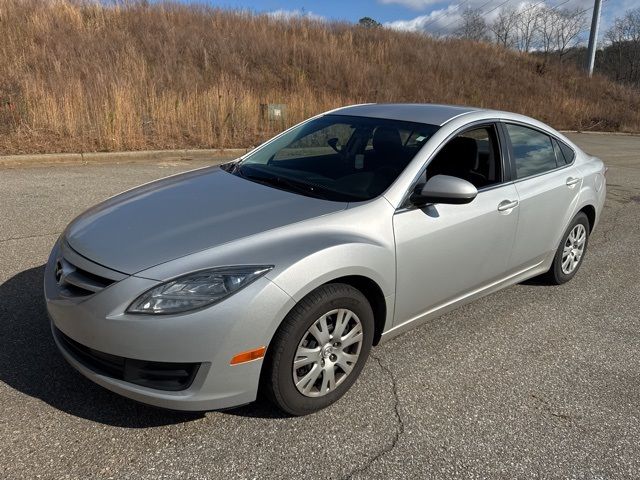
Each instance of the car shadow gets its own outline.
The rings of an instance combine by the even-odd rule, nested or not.
[[[40,399],[55,408],[72,415],[108,425],[131,428],[144,428],[192,421],[204,417],[203,412],[182,412],[162,409],[142,404],[115,394],[91,382],[66,363],[56,347],[52,337],[42,290],[44,265],[20,272],[0,285],[0,380],[12,388],[27,395]],[[273,418],[279,415],[274,408],[262,402],[226,411],[234,415]]]
[[[549,287],[550,285],[549,281],[543,276],[545,275],[538,275],[540,276],[533,277],[529,279],[520,282],[520,285],[535,286],[545,287]]]

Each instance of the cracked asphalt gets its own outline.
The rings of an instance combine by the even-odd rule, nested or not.
[[[56,351],[50,334],[41,291],[43,264],[56,237],[75,215],[106,197],[143,182],[203,165],[195,162],[17,168],[0,168],[0,459],[0,479],[81,479],[93,478],[137,479],[354,478],[564,478],[587,479],[639,478],[640,457],[640,136],[573,134],[573,138],[588,151],[602,157],[609,166],[607,203],[600,224],[591,238],[583,266],[572,282],[556,288],[529,282],[511,287],[461,308],[374,349],[360,379],[344,399],[322,412],[303,418],[285,418],[264,402],[228,411],[193,414],[164,411],[126,400],[93,384],[69,367]]]

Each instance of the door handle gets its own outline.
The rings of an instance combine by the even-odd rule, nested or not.
[[[502,212],[503,211],[511,210],[512,209],[516,207],[519,203],[518,199],[513,201],[508,200],[504,200],[498,204],[497,210]]]
[[[566,185],[570,187],[572,187],[580,182],[581,180],[580,178],[568,177],[566,181]]]

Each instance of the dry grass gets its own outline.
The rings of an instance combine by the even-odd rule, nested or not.
[[[0,153],[112,150],[158,148],[248,146],[262,140],[284,126],[270,124],[261,118],[260,103],[284,103],[288,105],[287,125],[321,111],[345,104],[365,102],[406,101],[464,104],[504,109],[535,116],[559,128],[591,128],[630,131],[640,131],[640,93],[598,77],[590,80],[573,68],[550,65],[542,69],[535,58],[488,45],[459,41],[438,41],[418,35],[306,21],[284,22],[250,14],[171,4],[122,4],[110,6],[84,1],[54,0],[0,0]]]

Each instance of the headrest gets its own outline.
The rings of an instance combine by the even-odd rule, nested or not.
[[[375,129],[372,141],[373,148],[378,153],[386,154],[397,153],[399,152],[402,146],[401,138],[399,132],[396,128],[381,126]]]
[[[475,139],[466,137],[456,137],[445,146],[441,152],[448,162],[454,162],[458,168],[474,169],[477,157],[477,143]]]

